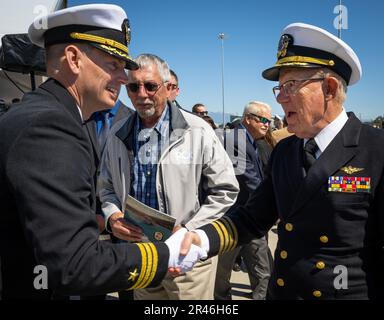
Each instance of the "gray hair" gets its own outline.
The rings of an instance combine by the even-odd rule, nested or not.
[[[326,76],[331,76],[337,79],[339,83],[338,89],[337,92],[336,100],[342,105],[346,99],[347,87],[348,89],[346,81],[338,74],[331,70],[327,68],[324,68],[325,77]]]
[[[316,76],[321,76],[325,77],[329,76],[333,77],[337,79],[339,84],[336,97],[335,98],[338,103],[342,105],[346,99],[347,87],[348,89],[347,84],[345,80],[338,74],[331,70],[327,68],[321,68],[317,70],[317,72],[313,75]]]
[[[261,108],[265,108],[269,111],[268,112],[272,114],[272,108],[267,104],[263,102],[255,101],[250,101],[244,108],[243,114],[243,118],[244,118],[246,114],[251,113],[257,114],[261,112],[262,112]]]
[[[151,54],[140,54],[135,60],[135,61],[139,66],[139,68],[148,68],[146,67],[155,65],[164,83],[169,81],[171,80],[171,76],[169,67],[166,61],[155,55]],[[129,69],[128,72],[128,77],[131,71]]]

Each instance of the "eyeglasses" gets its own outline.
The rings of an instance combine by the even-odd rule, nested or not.
[[[159,89],[163,84],[162,83],[158,84],[153,82],[146,82],[142,83],[131,83],[127,84],[127,87],[129,91],[133,93],[137,93],[139,90],[140,86],[143,86],[147,93],[148,94],[154,95]]]
[[[264,124],[266,124],[271,125],[269,124],[273,121],[272,120],[258,115],[251,113],[247,113],[250,115],[256,118],[257,121],[262,123]]]
[[[285,95],[295,95],[298,91],[300,88],[299,83],[303,83],[307,81],[321,81],[325,79],[325,77],[320,77],[322,78],[312,78],[296,80],[289,80],[284,83],[281,85],[273,87],[272,89],[276,99],[277,99],[281,92],[282,90]]]
[[[193,112],[197,115],[205,116],[208,115],[208,111],[202,111],[200,112]]]
[[[173,90],[177,89],[178,87],[178,85],[176,84],[170,84],[170,88]]]

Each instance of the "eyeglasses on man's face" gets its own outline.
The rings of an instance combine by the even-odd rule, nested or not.
[[[204,116],[208,115],[208,111],[201,111],[199,112],[193,112],[196,114],[200,116]]]
[[[127,86],[128,90],[132,93],[137,93],[139,90],[140,86],[143,86],[145,90],[147,93],[148,94],[154,95],[159,89],[162,85],[162,83],[158,84],[154,82],[146,82],[142,83],[128,83]]]
[[[261,116],[256,114],[251,113],[247,113],[250,115],[258,122],[265,124],[270,125],[270,124],[272,121],[272,120]]]
[[[178,89],[178,85],[176,84],[170,83],[170,86],[171,90],[175,90]]]
[[[282,85],[276,86],[272,88],[275,98],[277,99],[281,92],[285,94],[286,95],[295,95],[301,87],[299,84],[302,83],[309,81],[321,81],[325,79],[325,77],[320,77],[318,78],[312,78],[296,80],[289,80],[283,83]]]

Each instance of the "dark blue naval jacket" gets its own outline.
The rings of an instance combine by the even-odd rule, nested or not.
[[[258,189],[253,193],[245,206],[239,208],[226,217],[203,227],[210,239],[210,255],[227,251],[239,244],[245,243],[255,236],[259,237],[266,233],[278,219],[278,241],[275,257],[274,269],[269,286],[269,298],[274,299],[373,299],[382,297],[384,289],[383,280],[384,208],[384,131],[362,124],[353,114],[349,114],[348,121],[309,170],[306,176],[303,166],[303,140],[293,136],[283,140],[275,147],[271,157],[269,173]],[[354,181],[365,180],[363,187],[357,188],[355,192],[347,192],[349,187],[335,184],[338,179]]]
[[[87,127],[83,125],[74,99],[62,85],[50,78],[35,91],[25,95],[21,103],[13,106],[0,120],[0,251],[3,288],[3,299],[18,298],[49,299],[53,294],[70,295],[94,295],[132,288],[140,288],[160,283],[167,271],[169,251],[164,243],[113,244],[105,241],[98,241],[99,233],[95,217],[96,202],[94,177],[96,169],[95,148]],[[44,266],[48,273],[48,289],[39,289],[34,286],[36,266]]]

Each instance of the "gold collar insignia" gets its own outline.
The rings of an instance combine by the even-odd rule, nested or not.
[[[350,175],[355,173],[360,172],[364,170],[364,168],[357,168],[350,166],[346,167],[342,167],[340,170]]]

